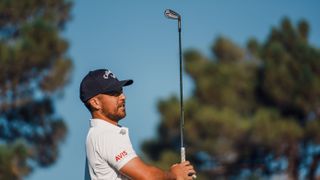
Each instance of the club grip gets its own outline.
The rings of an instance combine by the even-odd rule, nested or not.
[[[186,160],[185,148],[183,147],[181,147],[181,152],[180,150],[181,158],[181,162],[187,161]],[[196,179],[197,177],[194,173],[192,176],[193,179]]]
[[[184,147],[181,147],[181,162],[184,162],[186,160],[185,149]]]

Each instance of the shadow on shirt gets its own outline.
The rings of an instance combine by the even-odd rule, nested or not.
[[[89,172],[87,158],[86,159],[85,163],[86,161],[85,165],[85,169],[84,180],[91,180]]]

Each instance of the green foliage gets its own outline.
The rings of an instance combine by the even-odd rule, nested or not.
[[[315,119],[311,121],[308,121],[306,127],[306,138],[307,138],[315,142],[316,144],[320,144],[320,132],[319,134],[320,126],[320,119],[318,118],[319,119]]]
[[[163,152],[162,151],[159,161],[155,162],[155,164],[156,166],[161,168],[164,169],[168,169],[168,164],[174,164],[180,160],[180,157],[178,153],[173,151],[168,150]]]
[[[1,163],[0,170],[0,179],[20,179],[20,176],[28,174],[31,170],[26,164],[27,164],[27,159],[30,154],[27,149],[23,142],[16,142],[15,144],[9,145],[0,145],[0,165]]]
[[[29,174],[36,166],[49,166],[55,162],[59,153],[59,144],[64,138],[67,132],[67,128],[62,119],[55,113],[54,106],[54,100],[62,95],[63,89],[69,81],[72,68],[72,60],[66,56],[69,44],[60,34],[70,17],[69,13],[72,6],[72,2],[65,0],[47,0],[43,1],[31,0],[2,0],[0,3],[0,130],[0,157],[1,161],[0,166],[0,179],[20,179]]]
[[[214,44],[212,48],[212,51],[216,57],[220,62],[230,62],[242,60],[244,57],[244,51],[229,40],[228,39],[223,37],[219,37]]]
[[[205,57],[197,50],[190,50],[184,53],[185,70],[192,79],[195,85],[192,96],[185,103],[185,139],[187,150],[187,156],[197,168],[200,179],[216,179],[241,178],[245,170],[250,173],[244,178],[249,179],[261,179],[282,172],[286,172],[287,176],[293,179],[297,179],[299,175],[299,168],[303,166],[308,177],[315,178],[315,168],[319,161],[319,152],[309,153],[310,149],[320,144],[320,123],[319,118],[320,98],[320,53],[319,49],[309,44],[308,37],[310,27],[305,20],[299,22],[297,26],[292,25],[288,18],[284,18],[279,27],[274,27],[265,42],[261,43],[252,38],[248,41],[247,48],[243,49],[224,37],[219,37],[212,46],[213,59]],[[161,121],[159,125],[158,137],[147,141],[143,145],[143,150],[150,159],[164,166],[172,163],[165,158],[173,150],[179,152],[180,139],[179,126],[179,100],[174,96],[159,102],[158,109],[161,115]],[[280,164],[285,162],[289,165],[285,168],[273,168],[271,164]],[[311,162],[304,162],[308,158]]]
[[[274,29],[271,34],[264,48],[265,50],[262,54],[262,58],[265,62],[264,74],[262,87],[267,96],[269,96],[271,101],[277,105],[283,107],[285,106],[289,109],[296,109],[297,113],[302,113],[304,116],[308,113],[314,111],[320,99],[319,98],[320,89],[319,82],[320,69],[319,61],[320,51],[309,45],[306,38],[308,26],[306,22],[301,22],[298,30],[294,29],[288,19],[285,19],[282,23],[281,29]]]
[[[289,146],[291,142],[296,142],[302,138],[303,132],[302,128],[292,119],[287,119],[279,115],[276,111],[272,111],[263,109],[259,109],[255,114],[252,121],[251,141],[262,146],[266,146],[272,149],[276,150],[282,148],[280,147]]]

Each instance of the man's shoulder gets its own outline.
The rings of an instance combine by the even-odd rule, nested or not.
[[[126,129],[121,130],[117,131],[107,130],[103,128],[99,127],[93,127],[89,129],[87,136],[87,142],[105,142],[103,143],[119,141],[122,142],[121,139],[127,139],[128,134],[128,130]]]
[[[88,137],[97,139],[97,138],[101,137],[99,138],[106,138],[115,136],[117,134],[113,131],[109,131],[103,128],[99,127],[91,127],[88,132],[87,137],[88,139]]]

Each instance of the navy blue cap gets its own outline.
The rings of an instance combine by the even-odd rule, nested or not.
[[[123,80],[119,81],[117,78],[110,70],[106,69],[96,69],[98,70],[91,71],[84,77],[80,85],[80,97],[81,101],[85,103],[86,101],[95,96],[99,94],[107,94],[116,91],[121,91],[123,86],[127,86],[132,84],[134,80]]]

